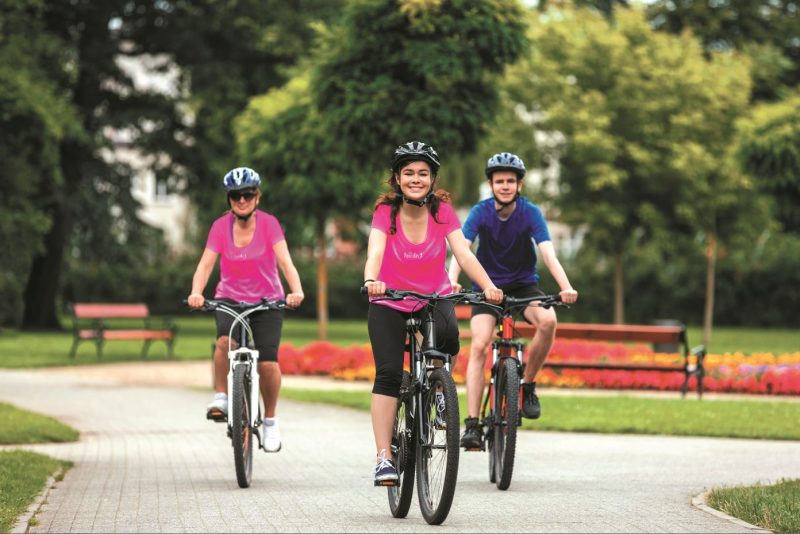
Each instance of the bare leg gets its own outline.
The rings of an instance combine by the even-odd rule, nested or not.
[[[394,423],[394,419],[397,407],[397,398],[385,395],[377,394],[372,394],[371,403],[371,412],[373,429],[376,446],[376,454],[380,454],[381,450],[385,449],[387,457],[391,457],[391,440]]]
[[[485,384],[485,366],[487,349],[496,323],[495,317],[487,313],[473,316],[470,323],[472,341],[470,351],[470,358],[467,370],[466,380],[467,394],[467,407],[468,417],[478,417]]]
[[[522,382],[527,383],[535,381],[536,376],[543,366],[546,358],[551,350],[555,337],[557,321],[555,312],[552,308],[548,309],[534,306],[530,306],[525,309],[524,315],[536,328],[536,332],[532,340]]]
[[[281,372],[278,362],[259,362],[258,366],[260,383],[261,395],[263,399],[265,408],[264,417],[270,418],[275,417],[277,403],[281,385]]]

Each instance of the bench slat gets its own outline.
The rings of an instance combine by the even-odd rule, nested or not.
[[[168,330],[138,330],[132,329],[130,330],[104,330],[103,335],[104,339],[111,340],[144,340],[151,339],[155,340],[170,339],[174,337],[173,332]]]
[[[142,303],[122,304],[82,303],[75,303],[73,306],[73,313],[77,319],[127,318],[145,318],[149,317],[149,311],[147,305]]]
[[[642,364],[627,364],[579,362],[568,362],[546,361],[544,367],[571,369],[585,369],[608,370],[641,371],[665,371],[686,372],[684,365],[666,365],[662,366]]]

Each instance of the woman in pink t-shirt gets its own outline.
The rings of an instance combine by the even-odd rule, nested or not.
[[[299,275],[292,261],[283,232],[277,219],[272,215],[256,208],[261,199],[259,175],[251,169],[242,166],[227,173],[223,181],[231,210],[214,222],[208,236],[206,247],[195,272],[188,302],[191,307],[201,307],[204,301],[203,292],[218,257],[220,257],[220,279],[215,292],[215,299],[226,299],[232,302],[255,302],[265,297],[271,300],[285,299],[288,306],[294,308],[302,303],[304,296]],[[258,368],[261,392],[265,407],[263,447],[267,452],[277,452],[281,446],[280,434],[275,415],[281,380],[281,374],[277,359],[283,319],[283,311],[269,310],[254,313],[249,316],[255,345],[259,352]],[[213,401],[207,408],[208,417],[216,419],[227,414],[228,335],[233,319],[223,312],[216,312],[217,334],[214,356],[214,380],[216,393]],[[285,295],[278,272],[279,268],[290,288],[290,293]],[[233,347],[239,346],[234,339]]]
[[[369,240],[364,283],[370,297],[380,297],[389,288],[444,294],[452,292],[445,265],[448,243],[456,260],[469,277],[482,289],[490,302],[499,303],[502,299],[502,291],[496,288],[470,249],[461,231],[461,225],[449,201],[449,192],[434,189],[440,160],[434,148],[422,142],[409,142],[396,148],[392,162],[392,174],[388,181],[391,191],[381,196],[376,203]],[[385,484],[398,479],[397,468],[387,454],[390,447],[394,416],[402,378],[406,320],[416,312],[414,302],[379,300],[369,304],[368,327],[376,369],[376,377],[372,392],[371,412],[378,459],[374,471],[375,481]],[[452,303],[439,303],[436,316],[442,313],[441,320],[436,321],[438,349],[455,356],[459,348],[457,323]]]

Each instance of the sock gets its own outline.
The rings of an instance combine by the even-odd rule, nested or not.
[[[264,426],[272,426],[276,424],[277,422],[277,418],[273,417],[271,418],[264,418],[263,420]]]

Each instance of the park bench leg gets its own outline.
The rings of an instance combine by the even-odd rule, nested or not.
[[[168,356],[170,359],[174,357],[174,339],[169,339],[171,340],[167,340],[167,344]]]
[[[76,354],[77,347],[80,340],[78,337],[75,337],[72,344],[69,354],[69,359],[74,359]]]
[[[143,344],[142,350],[140,354],[140,358],[142,359],[146,358],[149,347],[151,343],[151,339],[150,341],[149,339],[144,341],[144,346]]]
[[[99,337],[95,340],[97,358],[100,359],[102,358],[102,351],[104,342],[103,338]]]

